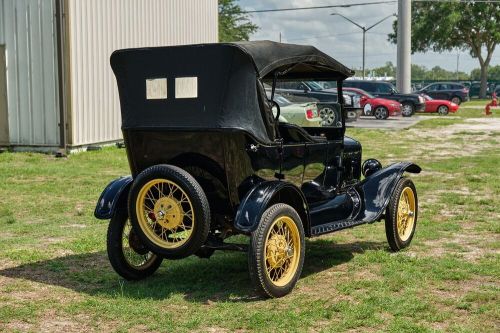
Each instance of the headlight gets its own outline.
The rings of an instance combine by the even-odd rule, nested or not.
[[[351,97],[348,95],[344,95],[344,100],[346,105],[352,106],[353,104]]]

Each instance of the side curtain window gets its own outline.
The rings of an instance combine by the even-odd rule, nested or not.
[[[267,133],[270,139],[270,140],[274,141],[276,138],[276,126],[274,117],[272,111],[271,106],[270,106],[266,96],[266,92],[264,87],[261,81],[257,79],[257,90],[258,100],[262,118],[265,124]]]

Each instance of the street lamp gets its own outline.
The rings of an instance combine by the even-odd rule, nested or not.
[[[366,32],[370,30],[379,24],[391,17],[397,17],[397,15],[396,14],[392,14],[385,17],[367,28],[357,23],[345,16],[341,14],[337,13],[332,13],[331,15],[335,16],[339,16],[350,22],[362,30],[363,34],[363,46],[362,71],[363,81],[365,78],[365,56]]]

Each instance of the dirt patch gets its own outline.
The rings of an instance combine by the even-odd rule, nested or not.
[[[474,232],[471,226],[457,233],[453,233],[448,237],[444,237],[434,240],[423,241],[422,243],[424,247],[420,249],[411,249],[408,251],[408,255],[418,257],[442,257],[448,255],[457,255],[470,262],[476,262],[484,257],[488,255],[500,255],[500,251],[496,249],[484,245],[485,235]]]
[[[14,320],[4,325],[6,333],[7,332],[33,332],[33,324],[18,320]],[[0,331],[3,331],[2,326],[3,326],[1,322],[0,323]]]
[[[491,132],[500,131],[500,118],[470,118],[466,119],[464,123],[454,125],[450,126],[455,132],[464,130],[471,131],[482,131]]]
[[[412,147],[412,153],[416,159],[445,159],[451,157],[461,157],[475,155],[487,149],[498,147],[499,140],[491,135],[500,130],[500,119],[496,118],[467,118],[464,123],[457,124],[437,129],[428,129],[424,130],[414,128],[409,130],[409,133],[420,141],[428,142],[430,144]],[[465,135],[461,132],[466,131],[475,135]]]

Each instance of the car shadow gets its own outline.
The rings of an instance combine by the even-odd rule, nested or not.
[[[0,276],[17,279],[24,279],[40,283],[62,287],[92,295],[105,295],[109,297],[124,297],[132,299],[165,299],[175,295],[180,295],[189,301],[207,304],[217,301],[236,302],[250,302],[262,299],[253,290],[248,273],[246,254],[239,252],[217,252],[209,259],[203,259],[192,257],[181,260],[164,262],[157,273],[146,279],[134,282],[123,280],[113,271],[109,262],[105,251],[91,253],[70,255],[56,258],[17,266],[0,270]],[[385,242],[358,242],[339,244],[329,240],[316,240],[306,242],[306,257],[302,274],[302,278],[331,268],[350,261],[356,253],[362,253],[368,250],[388,249]]]

